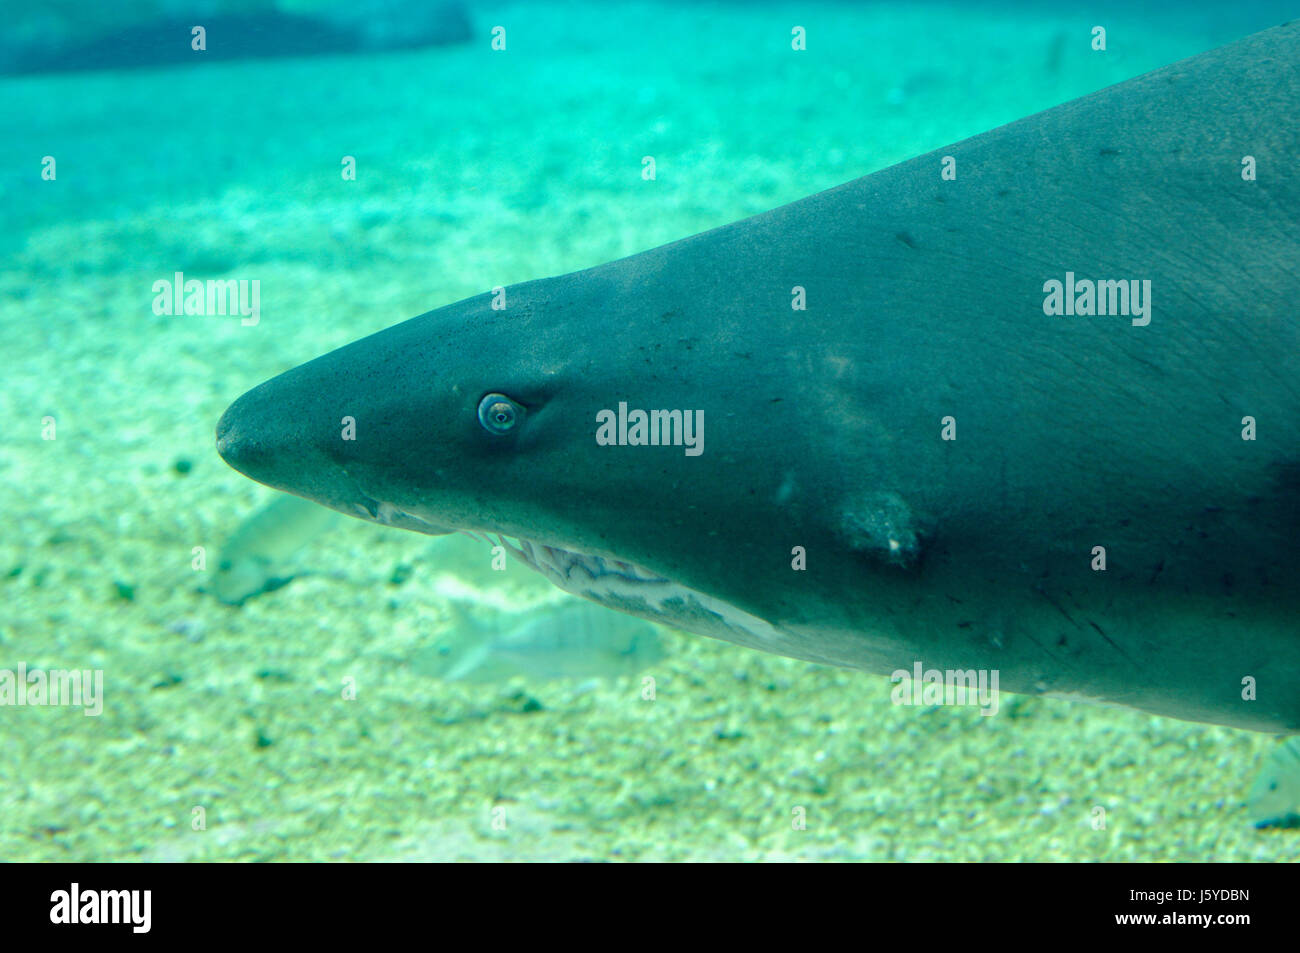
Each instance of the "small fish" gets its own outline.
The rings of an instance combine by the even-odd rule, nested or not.
[[[661,660],[666,654],[655,624],[610,610],[581,599],[573,598],[517,614],[523,618],[509,622],[495,634],[477,623],[461,624],[447,639],[412,657],[412,668],[421,674],[432,675],[447,681],[489,683],[519,676],[538,681],[572,678],[611,677],[634,674]]]
[[[1300,827],[1300,736],[1291,736],[1282,741],[1267,757],[1247,796],[1246,804],[1251,822],[1258,828],[1273,826],[1284,827]]]
[[[279,493],[273,501],[244,520],[227,540],[221,551],[215,575],[207,590],[221,602],[231,605],[240,605],[253,596],[279,588],[292,579],[292,574],[285,577],[286,561],[305,544],[329,528],[340,514],[305,498]]]

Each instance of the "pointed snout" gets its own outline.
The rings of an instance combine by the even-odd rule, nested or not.
[[[234,469],[256,481],[280,489],[293,489],[285,480],[285,471],[291,467],[293,458],[302,466],[301,454],[307,448],[286,429],[286,417],[276,409],[283,402],[270,399],[266,383],[244,394],[229,406],[216,426],[216,448],[221,457]]]
[[[216,426],[216,448],[221,457],[235,470],[262,484],[317,500],[328,505],[356,502],[357,494],[336,462],[327,458],[323,423],[332,417],[320,403],[321,389],[312,387],[309,377],[296,369],[255,387],[241,396],[226,409]]]
[[[216,429],[216,449],[225,462],[236,470],[253,479],[265,482],[261,476],[273,461],[273,451],[256,426],[249,426],[246,422],[246,408],[240,406],[245,402],[246,395],[229,406],[219,420]]]
[[[410,426],[382,407],[384,391],[375,385],[381,374],[359,374],[348,366],[342,350],[293,369],[255,387],[231,403],[216,425],[216,451],[233,469],[266,486],[300,496],[352,516],[427,534],[439,534],[451,531],[405,510],[409,503],[395,504],[388,485],[374,463],[401,465]],[[363,439],[356,440],[354,427],[357,420],[363,421]],[[379,391],[378,401],[366,398],[365,389]],[[389,423],[395,432],[384,433]]]

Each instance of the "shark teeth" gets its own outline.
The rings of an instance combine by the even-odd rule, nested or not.
[[[535,570],[555,580],[562,588],[571,589],[576,585],[586,588],[581,578],[575,578],[575,573],[584,573],[590,582],[612,581],[605,578],[613,576],[631,583],[669,583],[668,579],[629,562],[578,552],[505,535],[468,531],[467,535],[502,547]]]
[[[725,601],[687,587],[630,562],[537,543],[526,539],[479,531],[463,530],[465,534],[491,545],[499,545],[563,590],[625,612],[665,624],[779,652],[789,639],[773,625]]]

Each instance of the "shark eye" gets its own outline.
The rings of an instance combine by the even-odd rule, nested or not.
[[[490,393],[481,399],[478,409],[478,417],[483,427],[491,433],[499,435],[507,434],[517,427],[524,414],[524,408],[510,398],[498,393]]]

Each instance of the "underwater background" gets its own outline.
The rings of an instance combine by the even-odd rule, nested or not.
[[[1254,829],[1242,802],[1273,738],[1084,704],[1004,695],[998,718],[971,707],[900,708],[886,678],[770,656],[585,607],[516,564],[497,572],[484,543],[462,537],[430,537],[275,506],[276,493],[247,480],[221,462],[213,448],[213,426],[227,405],[252,385],[342,344],[433,308],[496,287],[606,262],[783,204],[1300,15],[1300,3],[613,2],[419,3],[416,0],[0,0],[0,668],[103,670],[102,714],[70,707],[0,706],[0,860],[1294,860],[1300,858],[1297,830]],[[258,279],[261,318],[155,313],[153,283],[185,279]],[[176,23],[233,23],[246,42],[235,59],[190,50]],[[791,28],[807,30],[807,51],[791,51]],[[1107,28],[1107,51],[1090,48],[1094,25]],[[655,156],[656,179],[642,179],[642,156]],[[505,51],[492,50],[493,27],[504,26]]]

